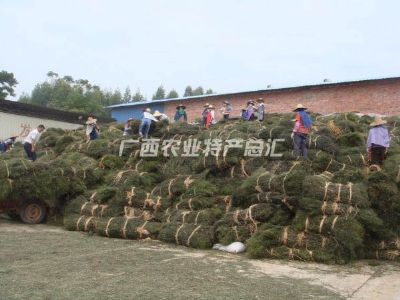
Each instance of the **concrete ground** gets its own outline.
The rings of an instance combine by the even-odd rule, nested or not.
[[[233,255],[215,251],[201,251],[165,244],[155,241],[137,241],[110,239],[77,232],[64,231],[61,227],[46,225],[27,225],[0,219],[0,299],[191,299],[400,299],[400,265],[395,263],[381,262],[360,262],[345,266],[332,266],[307,263],[270,260],[250,260],[240,255]]]

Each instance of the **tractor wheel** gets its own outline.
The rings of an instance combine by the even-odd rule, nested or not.
[[[38,201],[28,201],[22,205],[20,212],[20,216],[21,220],[25,223],[32,224],[38,224],[42,222],[45,218],[47,213],[46,208],[44,204]]]

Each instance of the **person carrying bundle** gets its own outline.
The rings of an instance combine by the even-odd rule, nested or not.
[[[39,140],[42,132],[46,129],[44,125],[39,125],[36,129],[32,130],[25,139],[24,148],[29,160],[34,161],[35,161],[37,157],[36,154],[36,147]]]
[[[246,115],[246,120],[248,121],[252,121],[256,119],[255,113],[256,109],[255,105],[253,100],[251,100],[247,102]]]
[[[305,110],[308,109],[301,104],[298,104],[294,112],[296,112],[295,124],[291,135],[294,145],[294,150],[296,154],[303,157],[303,159],[308,159],[308,155],[307,144],[308,136],[311,130],[312,125],[312,121],[309,115]]]
[[[140,138],[144,138],[146,139],[148,138],[148,134],[150,130],[150,128],[152,121],[157,122],[159,121],[151,114],[151,112],[150,108],[146,108],[143,113],[143,117],[139,128],[139,132]]]
[[[387,122],[380,118],[376,118],[370,125],[372,127],[369,131],[367,142],[367,146],[368,158],[369,163],[373,165],[382,165],[386,155],[388,149],[390,145],[390,138],[389,133],[387,128],[383,126]]]
[[[86,142],[88,143],[89,141],[97,139],[98,137],[99,128],[97,124],[97,119],[96,119],[91,116],[89,116],[86,122]]]
[[[17,137],[18,137],[17,135],[13,135],[13,136],[7,139],[2,142],[0,142],[0,152],[5,152],[9,151],[15,142]]]

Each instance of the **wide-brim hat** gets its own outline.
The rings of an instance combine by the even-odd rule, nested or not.
[[[298,104],[294,110],[294,111],[303,110],[307,110],[307,107],[303,106],[302,104]]]
[[[187,107],[185,105],[181,104],[180,104],[175,108],[177,109],[181,108],[185,109]]]
[[[258,97],[257,102],[264,102],[263,98],[259,98]]]
[[[86,120],[86,124],[92,124],[97,122],[97,119],[96,119],[92,117],[88,117],[87,122]]]
[[[222,103],[226,104],[230,104],[229,101],[225,101]]]
[[[204,106],[205,107],[209,107],[211,105],[209,103],[205,103]]]
[[[372,127],[373,127],[386,124],[388,122],[380,118],[375,118],[375,120],[369,125]]]
[[[156,110],[153,115],[154,117],[158,117],[162,115],[161,114],[158,110]]]
[[[128,121],[131,121],[135,119],[131,118],[128,118],[127,122]]]
[[[208,108],[213,109],[214,109],[213,105],[209,105]]]

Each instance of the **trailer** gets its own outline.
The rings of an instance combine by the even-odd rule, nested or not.
[[[44,221],[49,214],[53,211],[47,204],[42,201],[38,200],[20,200],[18,201],[12,200],[8,201],[4,201],[0,202],[0,214],[2,213],[6,214],[11,218],[15,220],[20,220],[28,224],[38,224]]]

